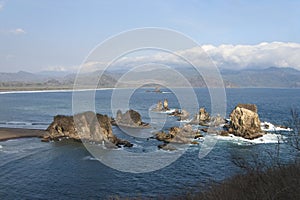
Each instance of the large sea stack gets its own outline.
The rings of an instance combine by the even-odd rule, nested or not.
[[[237,136],[240,136],[247,139],[254,139],[262,136],[263,135],[263,131],[261,130],[259,117],[257,113],[257,109],[256,105],[252,104],[238,104],[232,112],[231,111],[230,118],[229,133],[231,133]]]
[[[77,114],[73,116],[69,116],[59,115],[55,116],[53,121],[46,130],[50,133],[43,139],[45,140],[47,139],[56,141],[61,138],[66,138],[73,139],[79,141],[91,141],[100,143],[104,142],[108,144],[114,144],[117,146],[123,145],[129,147],[133,145],[127,141],[117,138],[112,132],[111,122],[111,118],[106,115],[99,114],[89,111],[83,113]]]

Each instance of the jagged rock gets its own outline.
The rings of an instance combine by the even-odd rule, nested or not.
[[[72,139],[78,141],[90,141],[102,143],[102,142],[111,143],[117,146],[123,145],[126,146],[131,146],[130,142],[117,138],[112,132],[111,122],[111,118],[106,115],[99,114],[95,114],[94,112],[89,111],[83,113],[77,114],[73,116],[69,116],[59,115],[55,116],[53,121],[47,129],[49,135],[44,137],[44,140],[52,140],[56,141],[62,138],[67,138]]]
[[[164,99],[163,106],[164,111],[165,110],[169,110],[168,104],[168,100],[166,99]]]
[[[178,117],[179,122],[180,121],[182,120],[186,120],[188,119],[190,115],[189,112],[183,109],[180,111],[177,109],[175,111],[169,114],[169,115]]]
[[[206,112],[205,107],[204,109],[203,107],[199,109],[199,113],[195,115],[193,119],[190,123],[193,124],[198,124],[204,126],[208,126],[208,123],[210,119],[210,116],[208,112]]]
[[[156,106],[153,110],[154,111],[158,112],[165,111],[169,110],[168,104],[168,100],[166,99],[164,99],[163,103],[160,99],[158,102]]]
[[[193,130],[191,125],[187,125],[187,124],[182,127],[172,127],[170,128],[168,133],[166,132],[159,132],[155,134],[155,138],[160,141],[163,141],[167,143],[173,142],[171,143],[182,143],[186,144],[190,143],[193,138],[197,135],[199,135],[199,132]]]
[[[131,109],[131,110],[126,111],[123,115],[119,109],[117,112],[116,121],[115,119],[115,124],[119,126],[123,126],[135,128],[148,128],[151,126],[147,123],[143,122],[142,121],[141,115],[138,112]]]
[[[256,105],[250,104],[238,104],[232,112],[231,111],[230,118],[230,128],[233,129],[228,131],[233,133],[235,136],[240,136],[247,139],[254,139],[262,136],[263,134],[262,129],[261,131],[260,121],[259,117],[257,113],[257,109]]]
[[[171,140],[174,136],[170,134],[163,131],[161,132],[159,132],[155,134],[155,138],[160,141],[166,141],[167,142]]]
[[[159,100],[156,107],[156,111],[162,111],[163,109],[162,101]]]

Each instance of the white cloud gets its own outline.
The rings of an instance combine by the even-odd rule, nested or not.
[[[205,45],[201,47],[210,55],[213,60],[220,68],[224,68],[239,69],[252,67],[261,68],[266,68],[271,66],[280,67],[292,67],[300,69],[300,43],[286,43],[280,42],[264,43],[266,42],[255,45],[221,45],[219,46]]]
[[[256,45],[238,45],[224,44],[219,46],[205,45],[181,51],[175,53],[191,61],[200,65],[210,65],[207,56],[204,55],[204,51],[209,55],[212,60],[219,68],[228,69],[260,68],[277,67],[292,67],[300,70],[300,43],[294,43],[274,42],[268,43],[264,42]],[[151,56],[127,57],[119,60],[116,64],[127,66],[148,62],[166,64],[174,64],[181,65],[185,63],[185,62],[176,56],[171,54],[159,53],[157,55]]]
[[[8,32],[16,35],[26,34],[26,31],[25,30],[21,28],[16,28],[18,29],[11,30]]]
[[[58,65],[54,66],[50,66],[45,69],[45,71],[61,72],[63,72],[76,71],[78,68],[78,66],[63,66]]]
[[[237,45],[225,44],[217,46],[209,45],[205,45],[176,52],[172,54],[164,52],[159,52],[153,55],[135,56],[122,57],[111,66],[121,68],[131,68],[140,65],[145,65],[146,68],[148,63],[157,63],[172,66],[176,65],[179,66],[183,66],[187,65],[186,61],[175,55],[176,54],[202,67],[210,67],[212,64],[211,59],[220,69],[234,69],[257,68],[280,67],[292,67],[300,70],[300,43],[294,43],[274,42],[268,43],[264,42],[256,45]],[[107,63],[99,61],[93,61],[87,63],[83,66],[85,70],[90,71],[104,69]]]

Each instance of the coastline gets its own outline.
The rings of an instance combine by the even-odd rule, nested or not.
[[[24,93],[48,93],[65,92],[72,92],[74,91],[79,92],[98,90],[111,90],[115,88],[105,88],[89,89],[76,89],[70,88],[72,89],[50,89],[38,90],[40,89],[34,90],[1,90],[0,88],[0,94],[7,94]]]
[[[34,129],[13,128],[0,128],[0,141],[4,141],[12,139],[27,138],[35,137],[40,138],[47,134],[47,132],[46,130]]]

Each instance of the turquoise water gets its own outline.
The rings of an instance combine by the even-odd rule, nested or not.
[[[72,198],[76,199],[89,198],[101,199],[115,196],[128,197],[126,196],[161,197],[180,194],[200,189],[199,185],[204,185],[212,180],[220,181],[241,171],[231,162],[231,158],[236,155],[242,155],[249,158],[253,153],[270,152],[274,151],[276,145],[271,143],[265,144],[253,144],[228,140],[219,140],[217,144],[207,156],[201,159],[198,158],[199,146],[190,146],[180,158],[170,165],[162,169],[153,172],[136,174],[117,171],[106,166],[97,160],[86,150],[82,144],[63,141],[55,143],[42,143],[36,138],[0,141],[0,199],[59,199]],[[22,93],[0,94],[0,127],[46,128],[51,122],[54,115],[59,114],[72,115],[72,92],[44,92],[42,93]],[[282,124],[290,119],[290,113],[291,107],[300,110],[300,91],[296,89],[227,89],[227,116],[237,103],[253,103],[257,105],[261,121],[266,121],[275,124]],[[161,99],[168,98],[170,107],[175,109],[179,105],[175,95],[171,93],[148,93],[143,89],[138,89],[130,99],[130,107],[140,112],[145,122],[150,122],[149,108]],[[111,90],[101,90],[96,92],[96,111],[111,116],[110,104]],[[158,151],[156,147],[157,142],[125,136],[136,145],[134,150],[138,151],[143,148],[149,151]],[[196,89],[199,105],[205,107],[210,111],[210,99],[207,89]],[[281,148],[282,157],[287,160],[291,159],[288,146],[283,144],[285,148]],[[165,128],[175,125],[181,125],[172,118],[168,116]],[[114,126],[114,134],[121,135],[120,130]]]

